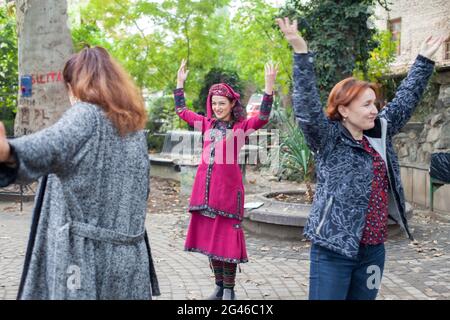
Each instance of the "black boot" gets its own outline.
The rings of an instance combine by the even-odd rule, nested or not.
[[[237,300],[237,298],[234,291],[234,288],[230,289],[229,288],[225,288],[223,291],[223,296],[222,300]]]
[[[216,289],[215,287],[214,292],[205,300],[222,300],[223,294],[224,294],[224,290],[223,285],[220,285],[216,284]]]

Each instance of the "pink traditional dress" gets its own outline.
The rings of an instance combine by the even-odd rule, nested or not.
[[[240,96],[227,84],[216,84],[211,87],[207,100],[207,117],[200,115],[186,108],[183,89],[178,89],[174,91],[176,113],[179,117],[198,130],[201,130],[204,137],[202,156],[194,182],[189,207],[191,218],[185,243],[185,251],[204,253],[211,259],[233,263],[244,263],[248,261],[244,234],[241,224],[244,212],[244,187],[238,159],[240,150],[245,143],[245,139],[248,135],[264,126],[268,121],[272,106],[273,96],[265,94],[260,109],[260,113],[252,118],[246,119],[244,111],[239,100]],[[228,97],[236,101],[233,111],[233,118],[232,122],[225,122],[214,118],[210,100],[213,95]]]

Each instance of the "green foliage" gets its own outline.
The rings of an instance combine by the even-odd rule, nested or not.
[[[307,145],[303,134],[293,119],[292,114],[279,110],[275,112],[275,117],[281,119],[284,125],[284,128],[280,135],[280,169],[277,175],[281,178],[287,178],[293,180],[311,182],[314,177],[314,167],[312,154]]]
[[[311,1],[306,4],[300,0],[288,0],[285,8],[281,11],[281,15],[288,15],[299,20],[299,30],[308,42],[309,49],[315,54],[315,65],[317,76],[317,81],[323,103],[325,102],[329,93],[334,85],[344,78],[351,76],[356,66],[366,75],[368,71],[367,62],[370,56],[370,52],[375,48],[377,44],[374,38],[376,30],[370,26],[369,19],[373,13],[373,7],[377,1],[373,0],[365,0],[359,1],[347,0],[337,1],[325,0]]]
[[[370,54],[370,57],[367,63],[368,67],[366,76],[359,67],[354,70],[354,76],[360,79],[381,84],[381,90],[382,98],[385,102],[392,101],[399,86],[406,76],[406,74],[391,74],[390,65],[396,58],[396,43],[392,41],[392,34],[388,31],[378,31],[374,38],[378,45]],[[423,122],[432,112],[439,94],[439,84],[433,81],[429,81],[422,97],[412,117],[411,121]]]
[[[158,3],[141,0],[132,1],[102,0],[90,0],[86,6],[81,9],[81,23],[74,35],[74,41],[81,43],[98,44],[106,46],[114,57],[118,59],[135,79],[138,85],[153,92],[160,91],[170,92],[175,84],[177,71],[182,58],[187,58],[190,72],[186,85],[189,89],[189,94],[197,95],[200,89],[201,81],[204,75],[213,65],[217,65],[218,50],[214,46],[219,40],[213,30],[218,30],[221,21],[215,13],[219,9],[228,4],[229,0],[217,0],[213,1],[201,0],[197,1],[189,0],[168,0]]]
[[[429,81],[427,86],[421,99],[411,119],[411,121],[421,122],[425,122],[425,119],[433,113],[433,109],[436,108],[436,103],[438,99],[439,94],[440,84],[432,81]]]
[[[427,83],[427,85],[420,101],[414,112],[410,121],[413,122],[424,122],[429,115],[433,113],[433,109],[436,107],[436,103],[438,99],[439,93],[440,84],[432,80]],[[383,94],[386,101],[392,101],[399,86],[406,76],[406,74],[393,76],[393,75],[382,77],[383,89]]]
[[[167,0],[156,2],[141,0],[89,0],[80,13],[80,25],[73,28],[73,36],[77,49],[86,43],[105,46],[123,65],[145,92],[161,92],[170,98],[176,82],[176,75],[181,59],[188,58],[189,76],[185,85],[187,105],[195,111],[205,111],[207,91],[212,83],[222,81],[213,74],[224,72],[233,76],[225,80],[241,93],[245,93],[245,86],[262,90],[264,86],[264,64],[270,60],[279,63],[280,69],[275,90],[281,95],[289,95],[292,81],[292,51],[273,20],[286,14],[299,18],[301,30],[315,54],[319,88],[324,101],[334,84],[343,78],[352,75],[355,69],[362,78],[378,77],[387,60],[384,47],[386,36],[375,37],[376,31],[367,24],[376,0],[354,1],[350,0],[336,1],[324,0],[310,1],[304,6],[300,0],[289,0],[283,10],[270,6],[263,0],[243,0],[232,10],[231,0]],[[149,101],[149,129],[153,132],[163,132],[174,127],[188,127],[174,114],[172,98]],[[292,151],[292,156],[301,161],[303,154]],[[379,52],[375,49],[380,42],[382,47]],[[300,162],[299,167],[304,171],[304,163]],[[276,118],[280,124],[285,120]],[[295,136],[297,142],[302,138]],[[239,85],[233,83],[239,79]],[[285,145],[288,149],[289,140]]]
[[[164,140],[163,134],[173,128],[179,126],[179,118],[173,116],[174,112],[174,100],[172,96],[167,95],[167,96],[158,97],[147,100],[148,108],[148,121],[146,127],[149,131],[149,134],[147,140],[148,147],[151,152],[161,152],[163,146]]]
[[[152,131],[151,124],[149,129],[149,127],[146,128],[150,131],[147,137],[147,146],[150,152],[153,153],[159,153],[162,151],[164,142],[164,135],[162,134],[156,133]]]
[[[291,106],[283,106],[282,99],[281,95],[274,95],[271,114],[269,123],[264,126],[264,128],[269,130],[276,129],[281,129],[286,126],[285,122],[293,116],[293,111]]]
[[[72,24],[72,31],[75,47],[79,49],[87,44],[105,46],[133,77],[142,89],[150,93],[162,91],[165,95],[170,95],[175,85],[177,72],[181,59],[186,58],[188,62],[189,76],[185,85],[187,105],[198,111],[204,109],[204,104],[201,100],[205,93],[200,91],[205,87],[205,75],[214,68],[236,71],[235,77],[242,79],[238,91],[244,93],[244,84],[262,90],[264,86],[264,63],[272,60],[280,63],[280,70],[277,82],[281,91],[288,94],[291,80],[291,64],[292,54],[289,48],[283,45],[281,35],[274,23],[274,19],[278,9],[272,7],[262,0],[247,0],[240,2],[234,16],[231,16],[230,0],[168,0],[157,2],[150,2],[142,0],[89,0],[85,6],[77,7],[80,12],[71,12],[72,17],[80,15],[79,24]],[[183,126],[181,122],[173,121],[178,126]],[[171,116],[177,117],[172,111]]]
[[[284,94],[288,94],[292,79],[292,51],[283,41],[284,38],[275,22],[279,9],[270,6],[263,0],[245,0],[241,2],[236,14],[230,23],[226,24],[226,37],[224,40],[225,45],[221,51],[220,64],[232,70],[237,70],[240,77],[244,82],[254,84],[259,90],[263,90],[264,86],[264,63],[271,61],[279,64],[279,71],[277,76],[276,91]]]
[[[384,76],[390,72],[390,64],[395,60],[396,48],[396,43],[392,41],[392,36],[391,32],[387,31],[380,31],[375,34],[374,41],[379,45],[370,52],[370,57],[367,62],[367,71],[364,75],[364,71],[360,65],[360,63],[357,63],[357,67],[354,71],[354,76],[360,79],[376,83],[385,84],[386,78]]]
[[[174,100],[172,96],[168,95],[166,96],[150,99],[148,102],[148,111],[149,123],[146,127],[152,132],[165,132],[178,125],[173,121],[178,121],[178,117],[173,117],[174,112]]]
[[[6,130],[6,134],[9,138],[10,137],[14,136],[14,118],[12,119],[6,119],[2,117],[0,117],[0,119],[4,125]]]
[[[1,119],[14,119],[14,115],[17,107],[18,81],[18,53],[17,44],[16,25],[14,16],[10,13],[8,13],[5,7],[0,6],[0,56],[2,57],[0,60],[0,111]]]
[[[98,26],[94,24],[81,24],[71,29],[71,33],[75,51],[77,52],[87,46],[93,47],[94,46],[100,46],[105,48],[111,51],[111,44],[106,41],[106,36]]]

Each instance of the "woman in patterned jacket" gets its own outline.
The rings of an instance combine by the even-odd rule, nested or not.
[[[294,80],[293,103],[296,118],[315,157],[317,176],[316,194],[304,233],[312,242],[310,261],[310,299],[375,299],[379,289],[385,261],[384,241],[386,241],[388,216],[398,223],[412,240],[405,215],[405,203],[398,161],[392,143],[392,137],[407,123],[419,101],[433,71],[434,63],[431,58],[443,41],[443,37],[425,41],[408,75],[397,90],[395,98],[382,109],[377,108],[378,95],[376,85],[351,78],[344,79],[334,86],[329,96],[325,115],[322,109],[316,85],[312,53],[308,53],[307,44],[298,32],[296,20],[292,23],[286,18],[277,20],[281,30],[294,50]]]
[[[185,105],[183,86],[188,73],[186,69],[186,63],[184,59],[178,72],[177,88],[174,92],[176,112],[180,118],[204,134],[204,139],[201,163],[198,168],[193,186],[189,207],[191,217],[184,250],[202,253],[208,256],[215,275],[216,288],[209,299],[220,300],[235,300],[234,290],[237,264],[248,262],[244,235],[241,224],[244,211],[244,189],[241,172],[238,163],[239,151],[244,144],[246,136],[267,124],[271,111],[273,86],[276,78],[277,68],[270,64],[265,65],[265,92],[259,114],[246,120],[245,113],[240,102],[240,95],[225,83],[216,84],[211,87],[207,98],[206,117],[195,113],[187,109]]]

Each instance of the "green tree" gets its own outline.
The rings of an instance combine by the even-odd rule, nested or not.
[[[288,0],[285,8],[281,11],[281,15],[287,15],[299,20],[299,29],[308,41],[309,48],[315,55],[315,66],[317,74],[317,81],[323,102],[325,102],[330,91],[335,84],[344,78],[352,75],[356,65],[361,71],[367,79],[369,55],[377,45],[375,38],[376,29],[370,26],[370,18],[373,14],[373,7],[377,2],[387,8],[387,1],[367,0],[356,1],[352,0],[343,0],[339,1],[323,0],[311,1],[306,4],[300,0]]]
[[[0,60],[0,106],[15,112],[17,102],[18,82],[18,61],[17,42],[16,25],[14,16],[7,12],[6,7],[0,7],[0,56],[2,57]]]
[[[191,71],[186,85],[189,89],[189,93],[195,95],[199,92],[203,75],[218,62],[217,37],[211,30],[219,30],[221,18],[217,11],[229,3],[229,0],[217,0],[213,1],[201,0],[197,1],[187,0],[168,0],[158,3],[141,0],[132,1],[102,0],[91,0],[86,6],[81,9],[81,24],[74,29],[76,46],[80,48],[80,43],[87,42],[91,45],[102,45],[107,47],[110,51],[134,77],[138,85],[153,91],[163,90],[167,92],[174,88],[177,69],[182,58],[188,58],[188,67]]]
[[[289,47],[284,45],[283,38],[276,25],[275,22],[279,9],[270,6],[263,0],[243,0],[240,4],[235,16],[225,27],[227,36],[224,40],[223,50],[221,52],[220,64],[232,70],[236,70],[243,81],[247,83],[254,84],[261,91],[264,87],[264,64],[270,60],[279,64],[279,72],[277,78],[277,91],[284,94],[289,94],[289,90],[292,80],[292,53]]]
[[[283,46],[282,39],[274,23],[278,9],[270,6],[263,0],[243,0],[232,18],[228,5],[230,0],[211,1],[201,0],[167,0],[160,3],[151,3],[143,1],[90,0],[86,6],[81,8],[81,24],[72,27],[75,47],[80,48],[86,44],[106,46],[121,61],[141,86],[153,90],[169,90],[174,81],[179,62],[183,58],[187,58],[190,74],[187,84],[190,94],[197,96],[202,85],[201,81],[207,72],[215,67],[237,71],[242,80],[262,88],[264,84],[264,63],[271,60],[281,63],[279,78],[282,87],[288,91],[291,72],[291,56],[288,48]]]
[[[396,47],[396,43],[392,41],[392,36],[391,32],[386,30],[387,31],[379,31],[375,34],[374,39],[379,45],[371,51],[369,59],[367,61],[367,65],[366,72],[360,67],[358,62],[354,72],[354,76],[360,79],[383,84],[386,80],[386,75],[390,73],[390,65],[395,59]]]
[[[83,23],[71,29],[72,38],[74,46],[75,51],[77,52],[87,46],[100,46],[109,50],[113,49],[111,43],[106,40],[106,34],[95,24],[85,24]]]
[[[0,6],[0,80],[0,120],[4,122],[8,135],[13,135],[14,127],[14,118],[17,108],[18,78],[18,59],[17,42],[16,25],[14,16],[8,11],[6,7]]]

